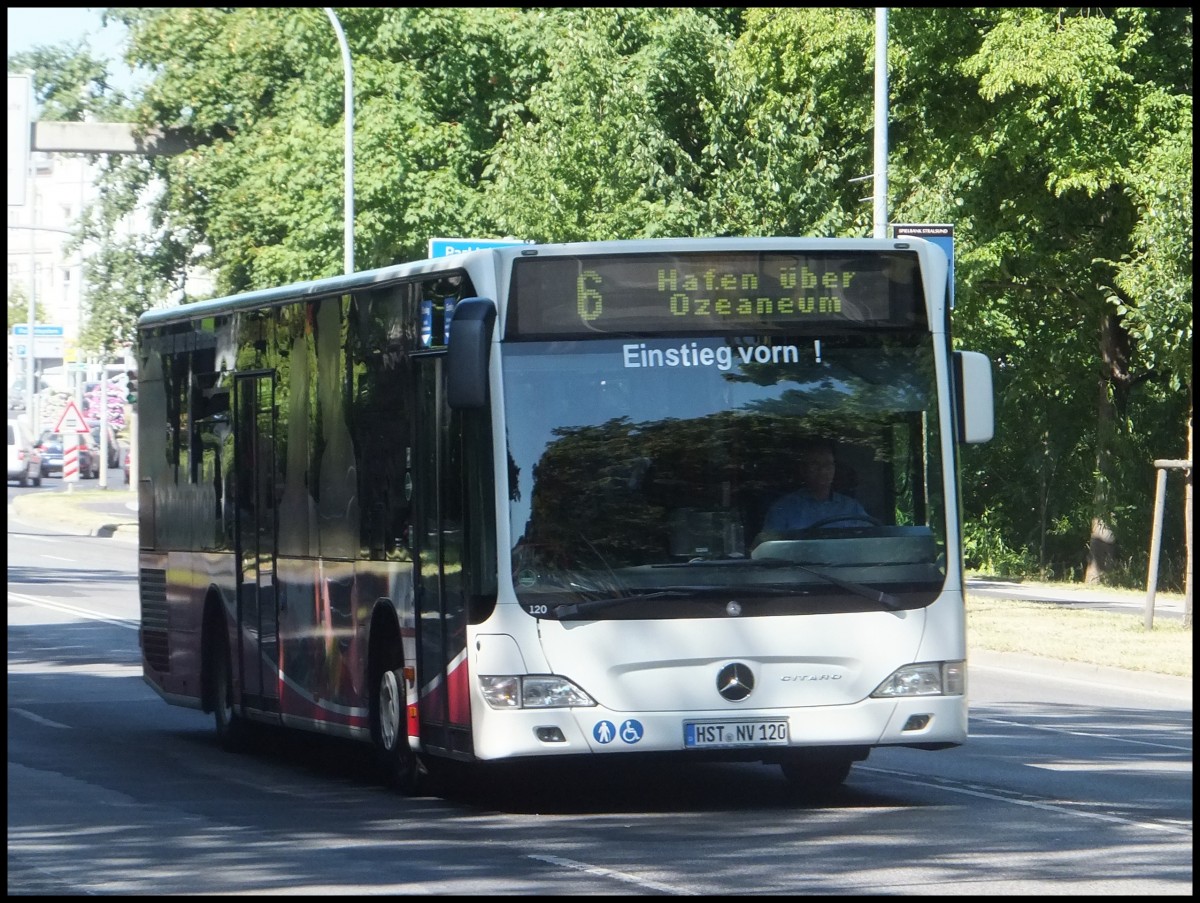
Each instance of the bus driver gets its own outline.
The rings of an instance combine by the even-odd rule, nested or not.
[[[800,530],[822,523],[846,522],[873,523],[874,521],[857,500],[832,490],[836,467],[833,442],[827,439],[811,439],[802,443],[798,450],[801,488],[780,497],[769,509],[764,522],[763,531],[770,533],[791,530]]]

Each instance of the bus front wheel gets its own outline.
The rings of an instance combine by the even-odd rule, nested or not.
[[[383,670],[378,683],[376,703],[377,718],[376,739],[385,780],[402,794],[414,795],[419,792],[421,785],[421,768],[417,756],[410,747],[406,727],[406,707],[403,668]]]
[[[780,766],[786,779],[794,792],[804,797],[819,797],[836,791],[846,780],[852,767],[851,758],[832,757],[830,758],[808,759],[800,758],[781,762]]]

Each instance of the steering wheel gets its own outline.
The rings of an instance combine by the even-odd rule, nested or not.
[[[848,514],[826,517],[806,526],[803,530],[809,530],[818,528],[829,524],[843,522],[855,522],[862,523],[874,526],[882,526],[883,522],[873,516],[866,514],[851,513]]]

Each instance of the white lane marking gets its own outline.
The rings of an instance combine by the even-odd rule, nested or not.
[[[77,559],[59,556],[42,554],[40,557],[48,559],[53,560],[68,562],[75,562]]]
[[[1120,825],[1181,835],[1191,840],[1193,833],[1191,826],[1177,826],[1131,819],[1107,814],[1076,809],[1066,805],[1033,800],[1019,799],[947,782],[936,782],[917,779],[907,773],[856,764],[856,770],[871,772],[920,786],[1011,804],[1073,817],[1103,821]]]
[[[1059,725],[1048,725],[1014,721],[995,718],[979,717],[972,715],[972,720],[977,720],[992,724],[1021,728],[1094,739],[1101,739],[1158,749],[1166,749],[1191,754],[1192,749],[1190,745],[1171,744],[1128,737],[1113,733],[1075,730]],[[1169,728],[1140,725],[1138,730],[1148,730],[1152,729],[1169,730]],[[972,733],[972,737],[978,736]]]
[[[45,718],[28,711],[16,707],[9,709],[13,713],[19,715],[42,725],[60,729],[71,729],[68,725],[62,724]]]
[[[1024,763],[1029,767],[1046,770],[1068,772],[1143,772],[1166,773],[1191,773],[1193,769],[1192,761],[1165,762],[1153,761],[1110,762],[1068,761],[1059,762]]]
[[[22,603],[76,615],[87,619],[101,621],[117,626],[135,630],[139,628],[140,624],[137,620],[119,618],[93,610],[80,608],[56,601],[8,591],[8,598]]]
[[[548,855],[527,854],[526,858],[537,860],[571,869],[604,878],[611,878],[641,887],[675,895],[698,895],[696,892],[680,888],[674,885],[668,885],[620,872],[569,859]]]
[[[141,663],[113,664],[90,663],[86,664],[67,664],[40,662],[9,664],[8,674],[43,674],[47,673],[64,674],[76,674],[100,677],[142,677],[143,671]]]

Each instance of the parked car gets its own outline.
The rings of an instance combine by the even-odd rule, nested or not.
[[[37,447],[42,455],[41,468],[41,476],[64,476],[64,445],[62,433],[46,431],[41,434]],[[99,474],[100,464],[98,451],[91,443],[90,433],[80,433],[72,437],[74,442],[81,444],[77,451],[78,471],[81,479],[96,478]]]
[[[40,486],[42,477],[42,457],[33,445],[22,420],[9,418],[8,423],[8,481],[16,480],[23,488],[31,485]]]
[[[122,457],[121,444],[114,429],[110,424],[107,428],[107,467],[115,468],[121,465]],[[100,424],[94,424],[91,428],[92,445],[99,450],[101,445]]]

